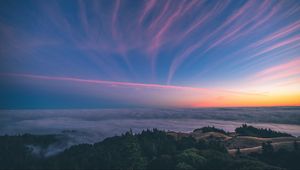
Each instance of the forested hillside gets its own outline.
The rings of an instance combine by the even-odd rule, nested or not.
[[[131,169],[170,169],[187,170],[200,169],[211,170],[222,169],[227,170],[237,169],[241,170],[252,169],[268,169],[272,170],[287,169],[297,169],[300,165],[299,159],[300,155],[300,150],[296,141],[292,150],[279,149],[275,151],[270,143],[263,143],[263,148],[261,153],[253,153],[247,155],[240,153],[238,149],[234,157],[229,154],[223,142],[214,138],[197,140],[190,136],[177,139],[163,131],[155,129],[151,130],[146,130],[138,134],[134,134],[130,131],[120,136],[108,138],[103,141],[93,144],[82,144],[73,146],[56,155],[47,157],[40,154],[33,154],[33,146],[37,146],[46,147],[56,141],[55,136],[50,135],[44,136],[27,135],[15,136],[0,136],[0,169]],[[204,128],[205,131],[217,131],[224,132],[214,128]]]

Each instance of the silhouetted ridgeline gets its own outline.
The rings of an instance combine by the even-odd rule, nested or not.
[[[227,134],[227,132],[226,132],[222,129],[215,128],[214,126],[209,126],[200,128],[194,130],[194,132],[200,131],[204,133],[209,132],[216,132],[224,134]]]
[[[240,135],[243,136],[248,136],[261,137],[266,138],[283,137],[291,137],[292,135],[286,133],[278,132],[274,131],[270,129],[256,128],[252,126],[249,126],[245,124],[243,124],[242,127],[239,127],[235,129],[235,132]]]
[[[0,169],[139,169],[179,169],[177,170],[198,169],[212,170],[219,169],[232,170],[261,169],[278,170],[283,168],[288,169],[297,169],[300,165],[298,159],[300,156],[300,150],[296,141],[292,150],[284,150],[286,149],[275,150],[270,143],[264,143],[262,152],[250,154],[246,155],[242,153],[238,153],[234,156],[230,155],[222,140],[214,139],[216,138],[198,139],[191,136],[184,136],[177,139],[165,132],[156,129],[143,131],[139,134],[133,134],[131,130],[122,135],[109,138],[94,144],[82,144],[73,146],[54,156],[45,156],[42,154],[34,154],[34,147],[39,146],[44,148],[57,142],[55,135],[40,135],[0,136]],[[215,133],[223,133],[222,130],[211,127],[204,127],[202,130]],[[265,132],[261,128],[254,132],[256,133]]]

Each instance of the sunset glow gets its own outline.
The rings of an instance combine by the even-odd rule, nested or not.
[[[212,107],[268,106],[300,106],[300,1],[270,0],[226,1],[168,0],[163,1],[149,0],[134,1],[126,0],[100,1],[46,1],[26,1],[16,2],[0,2],[0,25],[1,47],[0,52],[1,108],[36,108],[77,107],[84,108],[129,107]]]

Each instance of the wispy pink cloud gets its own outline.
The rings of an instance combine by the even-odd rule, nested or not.
[[[253,44],[251,47],[256,47],[263,44],[267,43],[274,40],[279,39],[291,34],[292,33],[300,29],[300,21],[293,23],[292,24],[285,27],[278,31],[263,39]]]
[[[205,23],[208,21],[212,20],[214,16],[215,16],[221,12],[222,12],[224,8],[228,5],[228,1],[225,1],[225,4],[222,0],[215,5],[213,9],[209,10],[206,14],[201,16],[185,31],[179,39],[179,41],[181,41],[189,34],[195,30],[200,27]]]
[[[244,31],[239,34],[239,35],[241,35],[236,37],[240,37],[245,35],[254,34],[257,30],[262,28],[272,21],[273,17],[274,18],[280,14],[281,6],[282,6],[282,2],[283,1],[279,2],[272,7],[272,1],[264,1],[264,3],[257,9],[258,11],[257,15],[256,15],[250,20],[255,23],[250,25],[252,26],[247,27]]]
[[[213,88],[203,88],[186,86],[164,85],[160,84],[142,83],[128,82],[114,81],[100,80],[90,79],[86,79],[70,77],[51,76],[39,75],[32,74],[14,73],[0,73],[0,76],[4,76],[25,78],[30,79],[44,80],[59,81],[64,81],[68,82],[92,84],[106,85],[110,87],[120,87],[137,88],[156,89],[175,90],[179,90],[185,92],[194,92],[194,94],[206,94],[213,95],[217,94],[218,95],[221,93],[235,96],[236,95],[242,95],[259,96],[264,95],[262,96],[266,95],[261,93],[256,93],[241,91],[227,89]]]
[[[156,0],[148,0],[146,4],[145,3],[143,10],[142,8],[142,13],[138,20],[139,24],[141,24],[148,13],[152,10],[156,3]]]
[[[182,64],[189,58],[194,73],[207,70],[211,71],[219,65],[227,62],[233,64],[247,63],[242,67],[252,64],[263,64],[258,62],[271,60],[275,51],[277,56],[283,56],[290,53],[292,57],[300,45],[298,32],[300,28],[300,22],[292,17],[296,15],[300,8],[292,2],[288,3],[281,1],[262,1],[254,0],[239,2],[239,5],[228,0],[212,2],[192,0],[174,1],[170,0],[162,1],[153,0],[143,1],[134,6],[129,6],[132,2],[119,0],[111,1],[108,5],[104,6],[101,1],[91,1],[87,2],[79,0],[71,16],[62,4],[58,2],[41,3],[43,16],[53,27],[55,32],[64,36],[58,37],[59,43],[67,44],[71,48],[79,51],[88,63],[93,63],[93,67],[104,77],[111,77],[111,80],[130,81],[135,80],[133,75],[139,74],[138,70],[139,66],[133,68],[131,64],[142,62],[147,71],[151,66],[154,73],[165,69],[155,68],[158,62],[164,60],[164,67],[169,67],[168,73],[166,82],[170,83]],[[21,48],[38,47],[46,42],[54,46],[56,41],[45,38],[45,42],[40,36],[38,40],[24,38],[14,34],[6,46],[13,45]],[[217,59],[211,61],[202,68],[195,68],[195,62],[211,55],[205,52],[218,47],[226,52]],[[240,48],[233,47],[241,38],[245,38]],[[146,58],[136,62],[131,61],[137,56]],[[160,77],[165,77],[165,73],[160,73]],[[28,40],[25,44],[21,38]],[[161,60],[157,57],[166,57]],[[257,32],[254,37],[250,36]],[[286,6],[291,6],[287,10]],[[55,52],[60,53],[60,49]],[[270,27],[274,26],[274,30]]]
[[[172,26],[176,24],[176,22],[181,22],[184,16],[189,13],[191,12],[192,8],[201,4],[205,2],[201,1],[198,1],[194,0],[192,1],[178,1],[181,2],[177,4],[175,8],[171,8],[172,3],[170,2],[172,1],[166,1],[163,6],[161,11],[156,17],[150,24],[148,30],[153,37],[150,43],[149,50],[150,56],[155,56],[155,54],[160,47],[164,42],[168,33],[170,33],[170,28],[171,30]],[[177,31],[176,36],[180,36],[181,32],[180,31],[179,35]]]
[[[246,10],[252,6],[253,6],[254,2],[252,1],[248,1],[237,11],[232,15],[220,26],[205,37],[204,37],[199,41],[193,45],[184,50],[181,54],[175,57],[171,64],[168,75],[167,82],[168,83],[170,83],[174,75],[174,74],[178,68],[184,61],[187,58],[194,52],[200,48],[206,41],[221,30],[223,29],[236,20],[236,18],[243,14]],[[204,17],[204,20],[200,20],[194,25],[189,29],[193,30],[194,28],[193,27],[197,28],[199,23],[199,25],[203,23],[204,21],[208,19],[212,19],[211,17],[221,13],[225,8],[226,7],[228,2],[226,3],[223,2],[218,4],[206,15],[210,17],[211,18],[208,18]],[[207,48],[206,51],[208,50]]]
[[[263,50],[258,52],[253,55],[250,56],[244,59],[248,59],[248,60],[261,55],[266,53],[271,52],[278,49],[293,43],[293,44],[297,42],[300,42],[300,35],[296,36],[295,36],[291,38],[281,41],[271,46],[270,46]]]
[[[171,1],[167,0],[163,5],[162,9],[159,13],[157,17],[151,22],[148,28],[149,32],[151,32],[151,33],[155,31],[154,29],[159,26],[161,26],[157,23],[161,22],[162,18],[163,19],[170,7]]]
[[[238,33],[237,32],[241,30],[242,27],[239,26],[235,31],[233,31],[228,35],[218,40],[213,44],[216,45],[222,42],[226,39],[230,37],[232,38],[228,40],[226,40],[226,44],[227,43],[247,34],[252,33],[252,31],[254,31],[260,26],[267,22],[276,14],[278,14],[280,8],[278,8],[282,5],[281,2],[277,3],[271,10],[269,13],[265,14],[265,11],[268,11],[268,9],[271,5],[271,1],[263,1],[265,2],[259,6],[257,14],[250,18],[245,22],[247,24],[255,20],[259,20],[252,25],[248,27],[245,29],[244,27],[242,32]],[[258,44],[256,43],[262,44],[266,43],[272,40],[274,40],[281,37],[274,37],[268,36],[270,37],[264,38],[258,42],[256,42],[238,50],[233,53],[230,54],[217,61],[216,62],[212,68],[214,68],[219,65],[235,57],[242,52],[244,52],[248,50],[253,50]],[[289,15],[285,14],[284,15],[279,17],[286,17]],[[279,31],[285,31],[286,28],[283,29]],[[202,72],[202,73],[207,72],[207,70]],[[210,50],[209,49],[209,48],[205,50],[206,51]],[[242,25],[245,26],[245,24]]]
[[[277,86],[287,86],[296,85],[300,85],[300,78],[293,78],[293,79],[283,82],[282,82]]]
[[[244,52],[248,51],[249,54],[252,51],[264,51],[264,49],[260,49],[262,46],[282,39],[294,33],[300,29],[300,22],[296,21],[296,22],[290,24],[271,34],[266,36],[255,42],[231,53],[224,56],[219,60],[216,60],[215,64],[214,62],[212,66],[212,67],[206,69],[199,73],[199,75],[202,75],[211,69],[213,69],[222,64],[229,61],[234,58],[237,57]],[[271,19],[275,14],[279,12],[279,8],[281,4],[280,3],[273,7],[272,10],[265,16],[260,16],[260,20],[250,27],[242,32],[240,36],[242,36],[251,33],[261,25],[262,25]],[[278,16],[278,17],[283,18],[287,18],[296,10],[292,9],[294,10],[285,11],[287,12],[282,15]],[[296,45],[291,45],[286,49],[282,51],[289,51],[298,46]],[[262,8],[266,8],[265,9],[261,11],[266,11],[268,5],[264,4],[266,5],[262,5]],[[234,38],[240,37],[238,36],[234,36]],[[263,1],[266,2],[271,2],[269,1]],[[260,15],[255,15],[258,16]]]
[[[112,35],[114,38],[118,37],[117,24],[118,11],[119,11],[121,1],[120,0],[116,0],[115,3],[114,10],[113,8],[112,15],[112,20],[111,27]]]
[[[173,24],[180,15],[182,7],[181,3],[176,10],[175,8],[175,12],[170,15],[166,20],[163,25],[159,28],[158,32],[156,32],[154,37],[149,47],[150,54],[156,54],[156,50],[158,49],[162,42],[164,34],[168,31],[169,27]],[[154,55],[153,57],[155,57]]]
[[[205,1],[191,0],[189,0],[187,5],[183,8],[182,13],[183,14],[191,10],[196,6],[203,4]]]
[[[267,21],[272,17],[273,17],[276,12],[278,12],[279,6],[279,4],[272,8],[271,12],[269,12],[266,16],[265,11],[269,8],[271,4],[270,1],[264,1],[258,8],[255,16],[248,16],[249,12],[249,11],[253,11],[253,7],[255,7],[255,3],[247,3],[236,13],[229,18],[224,24],[225,27],[226,25],[231,23],[233,24],[228,31],[227,31],[220,37],[209,46],[205,51],[206,52],[221,44],[226,42],[227,45],[230,41],[232,41],[240,37],[240,36],[248,33]],[[248,25],[254,21],[258,21],[255,24],[249,27]],[[243,22],[238,22],[240,17]]]
[[[150,84],[138,83],[128,82],[108,81],[104,80],[84,79],[79,78],[65,77],[50,76],[38,75],[28,74],[8,73],[0,73],[1,76],[11,76],[29,78],[34,79],[49,80],[66,81],[83,83],[96,84],[108,85],[113,86],[124,86],[136,88],[152,88],[167,89],[184,90],[201,91],[205,92],[206,91],[211,91],[208,89],[183,86],[164,85],[158,84]]]
[[[300,29],[298,21],[276,32],[275,33],[260,40],[242,48],[229,55],[224,56],[223,59],[216,61],[216,63],[213,68],[238,56],[245,52],[249,53],[250,55],[243,58],[238,62],[235,64],[240,64],[243,62],[248,61],[260,55],[262,55],[273,51],[271,50],[276,50],[276,55],[283,55],[288,52],[290,52],[297,49],[300,45],[299,43],[293,43],[298,41],[300,39],[296,37],[294,37],[290,39],[282,40],[284,38],[292,34],[296,31]],[[261,46],[278,41],[279,39],[279,42],[265,48],[261,48],[263,47]],[[263,58],[259,58],[257,61],[263,61]],[[256,51],[253,54],[252,51]],[[256,62],[256,65],[260,63]]]
[[[200,45],[202,45],[203,41],[199,42],[198,43],[187,48],[182,54],[178,56],[173,60],[169,69],[168,77],[167,80],[167,84],[171,84],[170,83],[177,69],[181,63],[183,63],[184,60],[193,52],[197,49],[198,49]]]
[[[259,77],[269,74],[275,73],[275,72],[287,70],[291,68],[295,68],[299,67],[300,69],[300,58],[297,58],[293,60],[286,63],[274,66],[270,68],[268,68],[256,74],[255,77]]]
[[[235,64],[239,65],[243,62],[248,61],[255,58],[256,60],[255,64],[259,64],[258,60],[262,62],[266,59],[262,57],[256,59],[257,57],[268,53],[274,51],[272,50],[276,50],[276,55],[284,55],[284,54],[292,51],[297,49],[300,45],[300,43],[296,43],[299,41],[299,36],[295,36],[287,39],[286,37],[294,33],[300,29],[300,25],[299,24],[300,22],[294,22],[287,26],[272,34],[262,38],[261,40],[255,42],[248,45],[243,48],[223,57],[223,58],[217,61],[216,62],[211,68],[214,68],[221,64],[225,62],[228,62],[229,60],[237,57],[243,53],[247,52],[249,55],[242,58]],[[273,44],[263,48],[263,45],[265,45],[269,43],[273,43]],[[276,43],[273,42],[279,41]]]
[[[264,82],[282,79],[288,78],[294,76],[296,76],[300,74],[300,59],[298,56],[297,58],[291,61],[281,64],[271,67],[265,69],[255,74],[252,78],[253,79],[256,81],[260,82]]]
[[[89,26],[88,19],[87,21],[86,8],[85,3],[81,0],[78,1],[79,5],[79,15],[81,22],[82,25],[84,29],[86,35],[91,35],[87,33],[90,31]]]

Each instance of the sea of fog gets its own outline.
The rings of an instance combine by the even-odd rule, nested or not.
[[[234,131],[234,129],[244,123],[252,124],[257,127],[266,128],[289,133],[296,136],[300,136],[300,107],[258,107],[256,108],[212,108],[190,109],[93,109],[79,110],[81,109],[55,110],[0,110],[0,134],[18,134],[29,133],[38,134],[67,133],[77,134],[84,138],[82,142],[90,143],[101,140],[107,137],[120,134],[131,129],[136,133],[144,129],[150,129],[154,128],[173,131],[189,132],[196,128],[207,126],[214,126],[229,131]]]
[[[205,126],[213,126],[223,129],[227,131],[231,131],[245,123],[262,128],[269,128],[277,131],[286,132],[295,136],[300,136],[300,107],[259,107],[257,108],[213,108],[191,109],[93,109],[79,110],[81,109],[55,110],[0,110],[0,135],[9,134],[11,135],[28,133],[37,134],[57,134],[64,139],[64,142],[56,144],[49,149],[49,155],[56,153],[75,144],[86,143],[94,143],[102,140],[107,137],[121,134],[131,129],[136,133],[146,129],[151,129],[155,128],[168,131],[190,132],[197,128]]]

